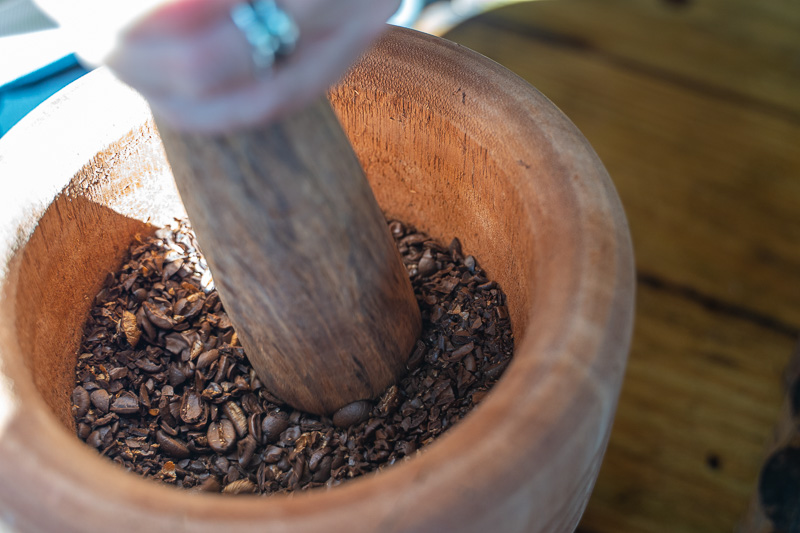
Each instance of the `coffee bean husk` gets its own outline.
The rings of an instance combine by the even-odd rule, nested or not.
[[[120,270],[109,274],[92,307],[78,355],[72,405],[78,437],[106,457],[134,473],[182,488],[227,494],[273,494],[335,485],[408,459],[454,425],[478,404],[501,376],[512,356],[513,338],[503,292],[494,281],[488,279],[474,257],[464,254],[456,238],[446,247],[401,221],[389,221],[389,227],[410,277],[421,311],[424,329],[407,363],[408,374],[374,401],[357,402],[326,418],[293,410],[265,389],[250,365],[222,305],[188,222],[179,220],[149,237],[137,236]]]

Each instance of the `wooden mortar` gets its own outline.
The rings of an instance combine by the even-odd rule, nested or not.
[[[145,102],[103,71],[92,73],[52,98],[0,140],[0,176],[6,189],[0,199],[0,526],[13,531],[130,531],[214,533],[219,531],[354,532],[364,531],[567,532],[575,528],[593,487],[608,440],[629,347],[633,315],[634,277],[631,245],[624,214],[609,177],[585,138],[544,96],[498,64],[446,40],[394,28],[330,91],[330,98],[385,213],[411,223],[445,243],[456,235],[506,292],[516,342],[514,359],[497,385],[468,417],[410,460],[336,488],[268,498],[203,495],[171,488],[128,474],[75,438],[70,406],[77,349],[88,309],[106,274],[117,267],[132,237],[183,213]]]

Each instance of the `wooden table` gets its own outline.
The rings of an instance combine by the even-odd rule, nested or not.
[[[552,99],[582,130],[606,164],[627,210],[636,253],[638,272],[637,320],[628,370],[611,439],[601,474],[579,531],[584,533],[731,532],[745,513],[782,399],[781,371],[789,360],[800,326],[800,4],[795,0],[557,0],[518,4],[485,14],[453,29],[445,36],[483,53],[518,73]]]

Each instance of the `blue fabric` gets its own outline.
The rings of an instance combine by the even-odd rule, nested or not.
[[[79,63],[74,55],[69,55],[36,71],[28,74],[0,87],[0,137],[33,109],[62,88],[90,71]]]

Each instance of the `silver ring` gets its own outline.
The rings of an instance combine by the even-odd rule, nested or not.
[[[299,37],[299,30],[293,19],[272,0],[249,0],[236,5],[230,11],[231,18],[242,33],[250,46],[254,66],[258,74],[270,71],[277,60],[290,54],[294,49]]]

